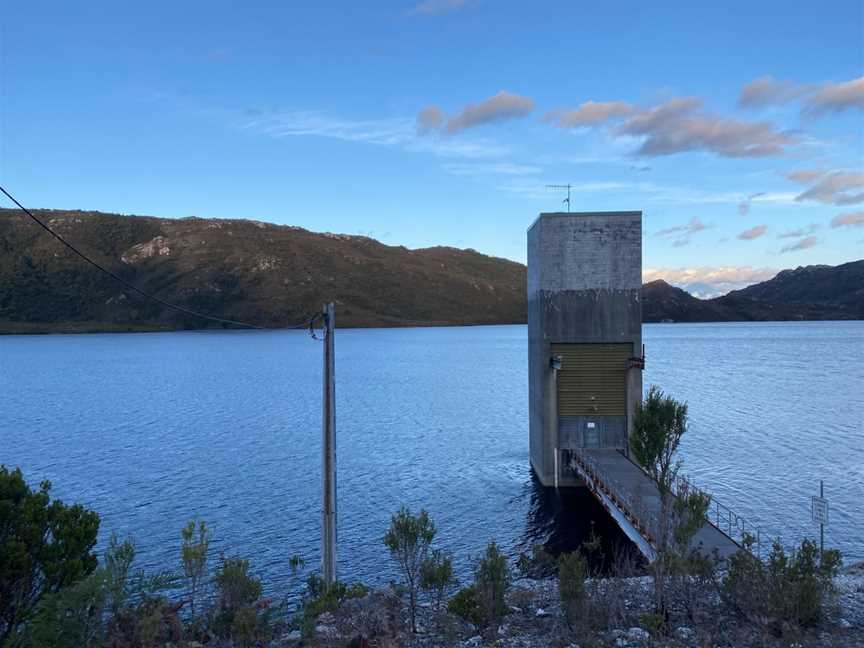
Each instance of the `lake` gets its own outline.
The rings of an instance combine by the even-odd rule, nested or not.
[[[87,505],[102,515],[101,541],[112,532],[135,537],[141,566],[171,568],[179,563],[179,530],[190,517],[201,516],[215,529],[214,549],[249,556],[269,591],[277,596],[297,589],[286,559],[297,552],[309,561],[306,571],[318,568],[319,550],[321,344],[301,331],[231,331],[0,337],[0,463],[21,467],[30,482],[51,479],[55,496]],[[453,552],[463,576],[490,537],[514,554],[540,540],[567,549],[583,539],[592,521],[611,544],[622,538],[591,497],[572,494],[562,500],[533,483],[528,461],[526,326],[338,330],[336,338],[339,578],[381,584],[397,575],[381,542],[391,514],[402,504],[427,508],[439,527],[438,546]],[[810,499],[823,479],[831,508],[825,543],[840,548],[849,560],[864,560],[864,322],[645,324],[647,360],[644,385],[656,384],[689,404],[690,428],[681,446],[686,472],[739,514],[788,541],[819,534],[810,520]]]

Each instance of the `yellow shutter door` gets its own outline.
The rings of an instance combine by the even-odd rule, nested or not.
[[[632,343],[622,344],[552,344],[552,356],[562,356],[561,368],[558,372],[558,416],[626,416],[626,373],[629,359],[632,355]]]

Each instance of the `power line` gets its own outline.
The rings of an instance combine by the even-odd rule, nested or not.
[[[171,303],[143,290],[90,258],[58,234],[15,199],[7,190],[0,185],[0,190],[21,210],[43,229],[78,256],[88,263],[109,276],[129,289],[148,299],[152,300],[164,306],[182,313],[215,322],[255,329],[263,329],[264,327],[244,322],[211,316]],[[315,314],[299,323],[286,328],[305,328],[307,325],[311,327],[318,314]]]

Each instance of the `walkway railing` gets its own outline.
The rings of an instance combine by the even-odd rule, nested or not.
[[[587,452],[580,449],[568,449],[569,459],[564,464],[577,473],[589,478],[596,488],[602,491],[627,518],[640,534],[656,549],[661,527],[659,515],[646,506],[645,495],[640,489],[632,489],[617,479]],[[774,537],[764,534],[761,529],[718,501],[713,495],[698,487],[688,477],[678,475],[672,486],[673,495],[680,497],[696,492],[707,494],[710,499],[709,507],[706,513],[706,521],[724,533],[740,546],[747,547],[761,559],[763,542],[770,545]],[[750,536],[754,541],[748,545],[744,540]],[[652,493],[648,496],[659,499],[659,493]]]
[[[564,450],[569,453],[569,460],[567,464],[569,468],[584,477],[588,478],[595,488],[603,492],[615,505],[645,540],[656,550],[660,527],[660,520],[658,515],[647,507],[643,494],[626,486],[607,471],[589,454],[576,449]]]

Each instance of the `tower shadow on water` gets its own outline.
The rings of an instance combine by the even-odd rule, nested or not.
[[[623,561],[641,568],[646,563],[638,550],[587,488],[554,488],[544,486],[531,470],[530,502],[520,549],[525,552],[530,552],[533,546],[539,544],[554,557],[582,549],[592,571],[596,570],[603,574],[612,574],[617,563]],[[594,534],[600,541],[600,553],[584,551],[583,544],[591,540]]]

